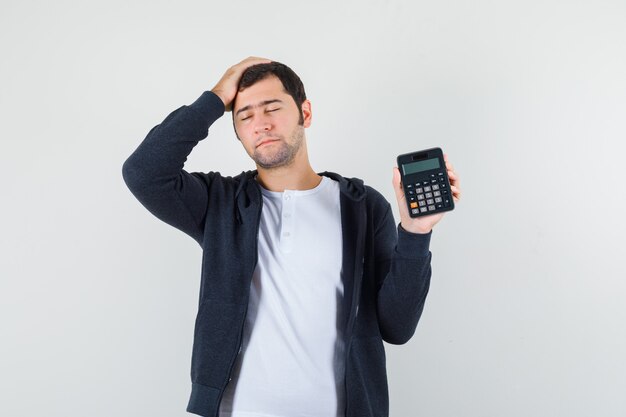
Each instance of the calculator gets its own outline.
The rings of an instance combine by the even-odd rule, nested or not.
[[[420,151],[399,155],[397,160],[410,217],[416,217],[454,210],[454,204],[446,167],[441,148],[432,148]]]

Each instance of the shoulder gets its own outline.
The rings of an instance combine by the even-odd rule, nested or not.
[[[216,171],[210,171],[208,172],[193,172],[190,174],[206,182],[207,186],[214,191],[232,189],[234,190],[242,188],[253,178],[257,171],[244,171],[237,175],[233,176],[225,176],[221,173]]]
[[[367,185],[363,185],[366,191],[366,195],[369,200],[374,203],[379,204],[388,204],[387,199],[377,190],[371,186]]]
[[[201,172],[192,172],[191,174],[201,177],[206,178],[212,181],[219,181],[236,184],[242,181],[246,181],[253,177],[256,171],[243,171],[239,174],[232,176],[230,175],[226,176],[221,173],[217,171]]]
[[[367,204],[386,206],[389,204],[383,195],[373,187],[365,184],[363,178],[343,176],[337,173],[326,171],[318,174],[331,178],[339,183],[340,191],[342,192],[352,199],[358,201],[365,199]]]
[[[391,215],[393,217],[391,206],[387,199],[377,190],[369,185],[365,185],[366,193],[366,200],[367,210],[369,214],[372,218],[375,223],[382,222]]]

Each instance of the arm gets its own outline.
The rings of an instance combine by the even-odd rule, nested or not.
[[[143,141],[124,163],[122,171],[124,181],[135,196],[148,210],[158,218],[191,236],[201,245],[208,206],[208,192],[212,176],[199,173],[189,173],[183,169],[185,161],[198,142],[207,137],[209,126],[230,109],[242,74],[249,66],[270,61],[263,58],[249,57],[228,69],[224,75],[211,91],[206,91],[191,105],[181,107],[168,115],[162,123],[154,127]]]
[[[379,326],[383,339],[389,343],[398,344],[406,343],[413,335],[421,315],[429,288],[431,275],[431,256],[429,246],[432,229],[443,217],[445,213],[441,213],[414,218],[410,217],[408,211],[398,169],[394,167],[393,184],[400,212],[401,222],[397,227],[397,241],[395,222],[389,205],[375,232],[377,266],[380,270],[379,277],[387,272],[379,288],[377,299],[377,307]],[[455,203],[459,201],[461,193],[459,179],[446,155],[444,155]]]
[[[425,300],[429,289],[431,274],[431,255],[429,248],[431,233],[419,234],[407,232],[401,225],[396,226],[391,210],[388,204],[388,208],[377,229],[375,236],[377,260],[377,266],[382,273],[387,272],[379,288],[377,296],[377,308],[379,327],[384,341],[393,344],[404,344],[413,336],[424,307]]]
[[[189,173],[182,168],[188,156],[199,141],[207,137],[210,125],[224,114],[224,103],[212,92],[206,90],[194,103],[179,108],[168,115],[162,123],[151,129],[147,136],[124,163],[122,171],[124,181],[135,197],[156,217],[191,236],[201,245],[204,220],[206,214],[208,195],[207,184],[199,173]]]

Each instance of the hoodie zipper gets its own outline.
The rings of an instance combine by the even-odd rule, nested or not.
[[[240,352],[241,348],[247,313],[249,300],[249,293],[245,303],[244,318],[242,322],[238,338],[238,348],[231,360],[228,376],[226,383],[220,392],[217,403],[216,412],[215,417],[219,417],[219,411],[223,395],[226,388],[232,379],[231,376],[236,359]],[[259,191],[258,196],[260,200],[259,208],[257,214],[256,237],[254,247],[254,263],[253,263],[251,279],[258,262],[258,237],[261,219],[261,215],[263,203],[262,197]]]
[[[359,222],[357,232],[355,254],[356,258],[361,257],[361,262],[355,265],[353,284],[353,292],[352,304],[356,306],[351,309],[346,331],[348,336],[346,342],[346,346],[344,362],[344,397],[345,405],[344,409],[345,417],[349,416],[348,410],[349,396],[347,372],[352,341],[353,339],[353,331],[358,313],[364,265],[364,246],[363,244],[364,238],[363,234],[365,229],[363,207],[359,208]]]

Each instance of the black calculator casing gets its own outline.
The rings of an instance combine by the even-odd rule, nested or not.
[[[416,217],[454,210],[454,202],[442,150],[437,147],[420,151],[399,155],[397,160],[410,217]]]

